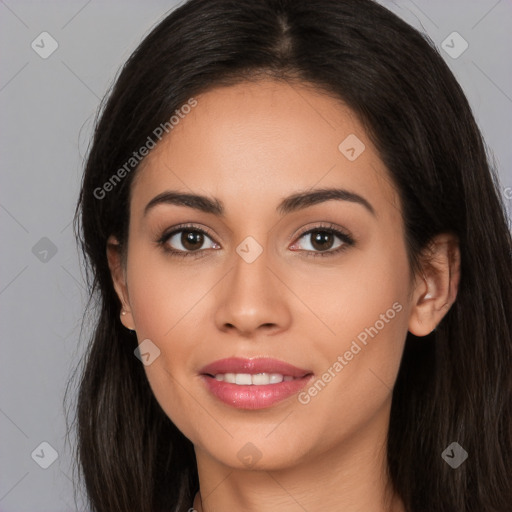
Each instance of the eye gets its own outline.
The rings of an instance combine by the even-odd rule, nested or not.
[[[217,249],[221,246],[213,241],[207,231],[195,226],[188,225],[186,226],[177,226],[170,232],[164,233],[157,242],[165,251],[178,256],[195,256],[195,254],[190,254],[206,249]],[[211,243],[209,247],[204,247],[204,244],[209,240]]]
[[[306,242],[304,245],[295,243],[291,247],[294,251],[299,245],[299,250],[305,250],[308,256],[331,256],[339,253],[355,243],[351,236],[332,225],[327,226],[318,226],[303,233],[299,236],[299,240],[305,238]]]

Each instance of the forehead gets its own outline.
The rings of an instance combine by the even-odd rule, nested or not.
[[[325,94],[308,85],[269,81],[257,81],[213,89],[196,97],[197,105],[179,119],[169,134],[163,138],[141,164],[132,187],[132,212],[141,214],[146,204],[155,196],[168,189],[190,192],[199,192],[220,198],[228,210],[229,203],[240,211],[258,203],[260,208],[296,191],[319,187],[340,187],[372,197],[377,209],[388,204],[397,205],[398,199],[389,175],[356,115],[341,101]]]

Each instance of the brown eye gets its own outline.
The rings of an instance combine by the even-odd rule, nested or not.
[[[337,254],[351,246],[353,246],[355,242],[351,236],[333,227],[328,227],[318,226],[302,234],[291,247],[292,250],[299,250],[306,253],[309,256],[329,256]],[[300,241],[305,239],[306,243]]]
[[[334,243],[335,238],[334,234],[326,231],[316,231],[309,233],[312,247],[320,251],[327,250],[331,249]]]
[[[216,249],[220,247],[217,243],[213,241],[209,235],[202,229],[194,227],[181,227],[180,229],[176,229],[170,233],[163,236],[158,241],[164,248],[168,252],[185,256],[189,253],[197,252],[204,249]],[[210,241],[210,245],[205,247],[205,243]]]
[[[180,241],[183,247],[187,250],[193,251],[201,248],[204,242],[204,235],[198,231],[188,230],[183,230],[181,236]]]

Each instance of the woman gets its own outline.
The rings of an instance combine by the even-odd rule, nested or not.
[[[124,66],[99,117],[86,165],[76,220],[91,279],[91,296],[98,297],[98,313],[81,380],[77,412],[79,460],[91,506],[96,511],[290,511],[294,510],[504,512],[512,508],[511,354],[512,350],[512,243],[495,176],[488,164],[482,138],[460,86],[426,38],[381,6],[369,0],[240,0],[190,0],[171,13],[148,35]]]

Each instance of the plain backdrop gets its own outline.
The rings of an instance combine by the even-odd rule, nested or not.
[[[79,495],[74,501],[71,447],[66,442],[63,400],[66,384],[84,348],[79,339],[80,324],[87,295],[71,226],[83,165],[98,104],[121,66],[148,31],[178,3],[171,1],[57,1],[0,0],[0,144],[1,158],[0,219],[2,246],[2,262],[0,273],[1,354],[0,359],[0,512],[60,512],[85,509]],[[509,214],[512,206],[511,136],[512,112],[512,78],[510,52],[512,45],[512,2],[508,0],[387,0],[381,2],[418,29],[429,34],[464,89],[489,148],[496,161]],[[443,49],[449,41],[451,56]],[[49,56],[44,55],[57,45],[57,49]],[[455,58],[465,45],[469,47]]]

